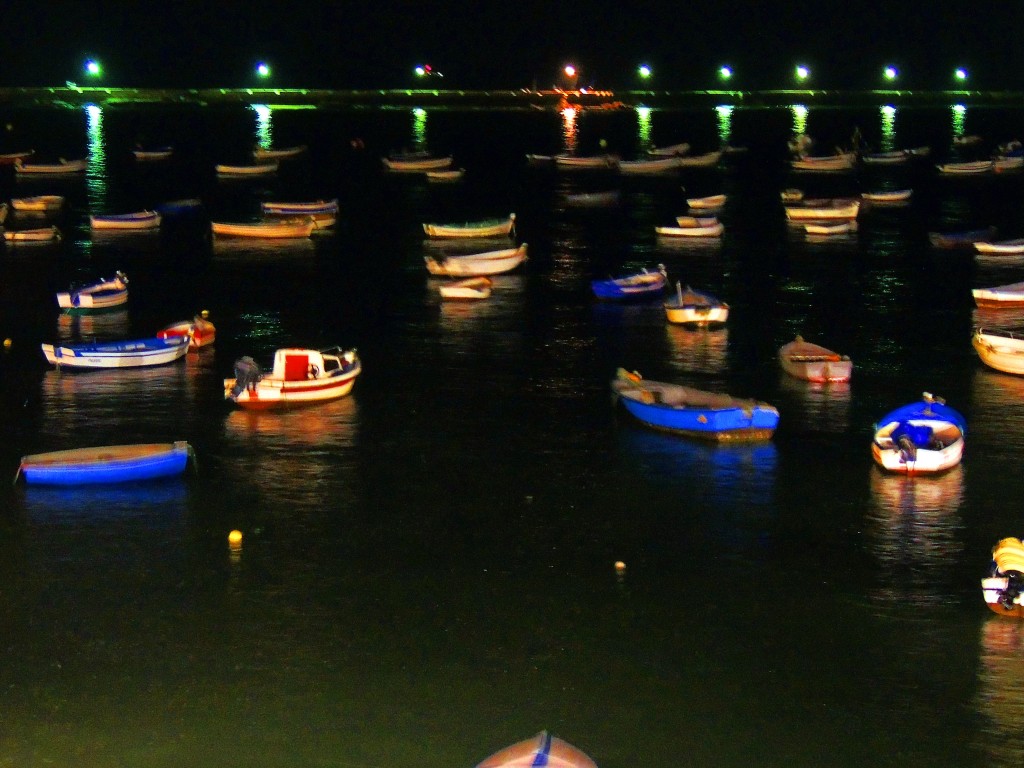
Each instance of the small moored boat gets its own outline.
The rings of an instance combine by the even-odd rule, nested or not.
[[[293,215],[328,213],[338,213],[339,209],[338,200],[335,198],[330,200],[305,201],[287,202],[269,201],[261,203],[261,210],[264,214],[285,215]]]
[[[48,362],[60,368],[64,367],[80,369],[119,368],[131,368],[164,365],[179,359],[187,353],[190,341],[188,336],[168,335],[170,336],[113,342],[60,345],[42,344],[41,348]]]
[[[195,350],[213,344],[216,338],[216,329],[213,323],[208,320],[208,312],[204,310],[190,321],[182,321],[169,325],[157,332],[157,338],[167,338],[173,336],[187,336],[189,340],[189,350]]]
[[[992,160],[987,160],[983,161],[952,162],[935,166],[940,174],[949,175],[975,175],[988,173],[994,171],[994,164]]]
[[[470,238],[493,237],[509,235],[512,231],[516,217],[515,213],[511,213],[505,218],[489,219],[459,223],[440,224],[426,223],[422,225],[425,233],[430,237],[439,238]]]
[[[941,399],[925,392],[920,401],[903,406],[885,415],[876,426],[872,443],[872,455],[877,464],[887,471],[904,473],[909,475],[942,472],[960,464],[965,444],[966,424],[964,417]]]
[[[986,288],[971,289],[977,308],[1010,308],[1024,306],[1024,282],[1010,284]]]
[[[476,768],[598,768],[590,757],[573,745],[544,731],[535,736],[516,743],[502,749],[486,758],[477,764]]]
[[[87,159],[66,160],[62,158],[58,163],[26,163],[19,158],[14,161],[15,171],[20,174],[42,174],[49,175],[72,174],[84,172],[87,167]]]
[[[727,198],[727,194],[718,194],[695,198],[688,198],[686,202],[689,208],[701,210],[704,209],[718,209],[725,205]]]
[[[325,349],[284,348],[276,350],[272,370],[265,374],[251,357],[243,357],[236,361],[234,367],[235,378],[224,379],[224,398],[244,408],[257,410],[304,405],[340,398],[350,393],[356,379],[361,372],[361,363],[355,349],[343,350],[339,346]]]
[[[695,290],[688,286],[684,291],[679,281],[677,283],[675,296],[663,303],[667,320],[672,323],[704,326],[723,323],[727,322],[730,306],[710,294]]]
[[[558,155],[554,157],[555,167],[561,170],[603,170],[615,168],[619,164],[619,160],[618,156],[607,154],[592,156],[582,156]]]
[[[664,264],[659,264],[656,270],[648,271],[645,267],[641,272],[619,278],[612,278],[605,280],[596,280],[591,282],[592,290],[597,298],[608,300],[631,300],[649,298],[662,295],[667,282],[667,276]]]
[[[457,169],[446,169],[425,171],[425,176],[429,182],[454,182],[462,179],[465,174],[465,168],[459,168]]]
[[[973,244],[976,251],[983,254],[1020,254],[1024,253],[1024,238],[1005,240],[992,242],[980,241]]]
[[[424,257],[426,267],[429,273],[437,276],[470,277],[485,276],[505,273],[513,270],[527,259],[528,245],[524,242],[519,247],[466,255],[452,256],[439,259],[428,256]]]
[[[97,313],[120,308],[128,301],[128,277],[122,272],[118,271],[113,278],[101,280],[93,284],[66,292],[56,293],[57,305],[71,314]]]
[[[928,236],[930,244],[935,248],[950,249],[973,249],[976,242],[991,242],[995,237],[998,230],[994,227],[986,227],[988,228],[946,233],[936,232],[929,232]]]
[[[413,172],[423,172],[450,168],[454,161],[452,156],[434,157],[406,156],[408,157],[394,157],[382,158],[382,162],[387,169],[392,171]]]
[[[30,243],[53,242],[61,239],[61,234],[59,228],[55,226],[36,228],[21,230],[4,230],[4,240],[11,243]]]
[[[843,235],[853,233],[858,230],[858,225],[856,220],[845,220],[841,221],[828,221],[816,222],[812,221],[804,222],[803,225],[806,233],[811,236],[832,236]]]
[[[675,156],[628,161],[619,161],[618,166],[619,172],[624,175],[656,175],[670,173],[676,171],[681,167],[680,158]]]
[[[708,168],[716,166],[722,158],[723,151],[716,150],[698,155],[687,155],[678,158],[679,168]]]
[[[161,221],[161,216],[158,212],[151,210],[142,211],[122,214],[90,215],[90,225],[93,230],[138,230],[159,228]]]
[[[307,148],[306,145],[297,145],[297,146],[281,148],[273,148],[255,147],[253,151],[253,157],[255,162],[262,163],[295,157],[305,152]]]
[[[270,239],[309,238],[317,225],[311,217],[305,216],[299,219],[290,219],[245,223],[211,222],[211,231],[215,237]]]
[[[1024,619],[1024,545],[1018,537],[1008,537],[1000,540],[992,550],[992,559],[988,576],[980,580],[984,599],[989,609],[1000,615]]]
[[[13,198],[10,202],[12,209],[19,212],[31,212],[36,213],[56,210],[62,207],[64,203],[64,196],[58,195],[39,195],[20,198]]]
[[[877,203],[889,203],[904,202],[910,199],[912,195],[912,189],[902,189],[898,190],[876,191],[861,193],[862,200]]]
[[[278,162],[264,162],[251,165],[215,164],[215,170],[218,176],[223,177],[241,177],[264,176],[271,175],[277,172],[278,168]]]
[[[493,282],[490,278],[481,276],[455,281],[439,286],[439,293],[444,299],[473,300],[486,299],[491,295]]]
[[[860,200],[854,199],[829,199],[825,200],[805,201],[800,205],[788,205],[784,207],[787,219],[793,221],[815,221],[841,219],[855,219],[859,212]]]
[[[138,444],[103,446],[65,450],[22,456],[16,479],[21,475],[28,484],[70,486],[133,482],[177,476],[185,471],[189,458],[195,456],[192,448],[185,440],[171,443]]]
[[[142,148],[136,148],[131,151],[136,161],[143,162],[151,162],[169,159],[173,153],[173,148],[168,146],[148,149]]]
[[[655,233],[660,236],[671,237],[712,238],[721,236],[724,231],[724,225],[715,217],[700,217],[680,216],[676,218],[677,226],[655,226]]]
[[[643,379],[640,374],[619,368],[612,384],[612,389],[629,413],[646,425],[652,428],[691,437],[721,442],[751,442],[771,439],[778,423],[779,413],[775,407],[759,401],[736,398],[730,395],[705,391],[679,385]]]
[[[972,335],[972,345],[985,365],[1002,372],[1019,375],[1024,375],[1024,338],[1010,331],[979,328]]]
[[[843,356],[825,347],[808,342],[798,335],[793,341],[784,345],[779,349],[778,356],[783,371],[796,378],[812,382],[825,383],[846,382],[850,380],[852,373],[852,362],[848,356]]]
[[[675,144],[651,148],[648,152],[649,155],[657,157],[674,156],[680,156],[685,155],[690,151],[691,147],[690,143],[686,142],[681,142]]]

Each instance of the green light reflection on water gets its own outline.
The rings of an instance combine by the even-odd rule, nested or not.
[[[105,147],[104,143],[103,116],[102,108],[95,104],[88,104],[84,106],[87,122],[88,162],[86,173],[86,181],[90,210],[95,211],[106,210],[107,191]]]
[[[896,107],[889,105],[885,105],[880,108],[881,134],[881,145],[880,150],[883,152],[889,152],[894,150],[895,146],[895,129]]]
[[[961,104],[955,104],[951,106],[952,118],[952,127],[954,136],[963,136],[965,129],[965,122],[967,109],[965,105]]]
[[[651,144],[652,110],[648,107],[641,106],[635,108],[637,119],[637,133],[638,147],[642,152],[651,147]]]
[[[250,106],[256,115],[255,137],[257,145],[263,149],[269,149],[273,147],[272,134],[272,109],[269,105],[263,104],[254,104]]]
[[[428,146],[427,128],[428,116],[427,110],[417,107],[412,110],[412,127],[413,145],[416,150],[426,150]]]
[[[717,124],[718,134],[720,141],[723,146],[729,144],[731,137],[731,123],[734,107],[730,105],[720,105],[715,107],[717,119]]]
[[[799,104],[795,104],[790,107],[793,117],[793,133],[800,136],[806,132],[807,119],[809,110],[805,105]]]

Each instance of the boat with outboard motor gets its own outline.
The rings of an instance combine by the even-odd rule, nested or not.
[[[244,408],[256,410],[304,405],[340,398],[350,393],[357,377],[361,372],[361,363],[355,349],[344,350],[338,346],[318,350],[302,348],[284,348],[276,350],[272,369],[265,374],[253,358],[245,356],[234,363],[234,378],[224,379],[224,398]]]
[[[960,464],[965,444],[966,421],[960,413],[945,404],[943,399],[925,391],[919,401],[902,406],[887,414],[876,424],[871,448],[873,457],[877,464],[887,471],[903,473],[910,475],[942,472]]]
[[[1024,545],[1018,537],[1008,537],[1000,540],[992,551],[992,560],[988,576],[981,580],[983,597],[990,610],[1000,615],[1024,619]]]

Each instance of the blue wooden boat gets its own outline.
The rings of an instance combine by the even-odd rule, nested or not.
[[[108,368],[128,368],[161,365],[172,362],[184,356],[188,350],[190,342],[190,335],[166,335],[168,336],[116,342],[79,344],[62,346],[42,343],[42,350],[48,362],[59,367],[67,367],[87,369]]]
[[[771,439],[779,420],[779,411],[765,402],[736,398],[727,394],[709,392],[679,385],[643,379],[638,373],[626,371],[620,367],[612,384],[613,391],[629,413],[650,428],[696,438],[721,442],[750,442]]]
[[[591,285],[594,293],[598,298],[606,300],[629,300],[656,297],[662,295],[667,283],[667,275],[663,264],[659,264],[656,271],[649,271],[645,269],[638,273],[626,277],[592,281]]]
[[[71,486],[91,484],[124,483],[176,476],[184,472],[189,458],[194,456],[192,447],[185,440],[170,443],[114,445],[64,450],[23,456],[16,477],[23,476],[28,484]]]

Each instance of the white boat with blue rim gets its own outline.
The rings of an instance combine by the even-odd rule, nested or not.
[[[935,473],[948,470],[960,463],[965,446],[966,421],[960,413],[947,405],[943,399],[925,391],[920,400],[900,407],[882,417],[876,425],[871,448],[874,461],[885,470],[910,475]]]
[[[131,368],[164,365],[182,358],[189,350],[190,340],[189,335],[168,335],[164,337],[157,337],[111,342],[101,342],[61,345],[42,343],[41,348],[48,362],[60,368],[89,369],[114,368]]]
[[[117,271],[114,276],[80,288],[75,288],[67,292],[61,292],[56,294],[58,306],[69,314],[82,314],[106,312],[122,308],[128,302],[128,278],[123,272]]]
[[[90,227],[94,230],[142,230],[159,228],[161,223],[161,214],[154,210],[145,210],[141,211],[121,214],[90,215]]]

